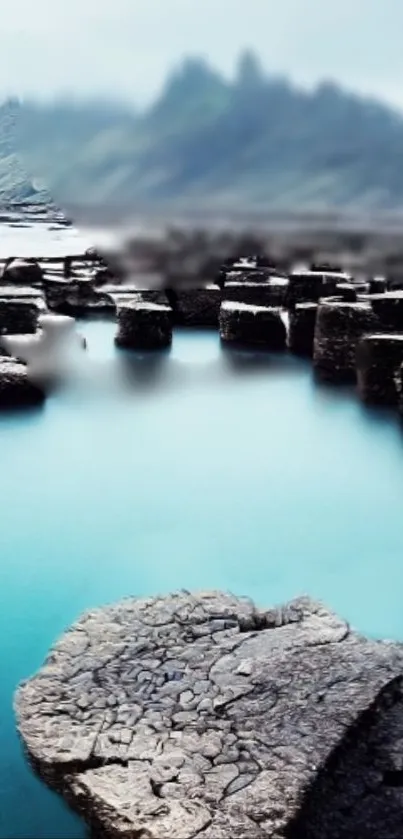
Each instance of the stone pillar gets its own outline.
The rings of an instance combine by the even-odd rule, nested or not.
[[[356,351],[358,342],[363,335],[375,332],[377,323],[376,318],[369,304],[363,303],[331,302],[322,302],[318,308],[315,331],[313,360],[315,369],[322,378],[335,381],[354,381],[356,374]]]
[[[248,345],[257,345],[273,351],[282,350],[286,348],[286,329],[282,319],[280,310],[275,308],[248,305],[229,301],[225,301],[221,306],[220,315],[220,334],[222,341]]]
[[[384,330],[392,332],[403,332],[403,291],[397,291],[371,295],[370,299],[374,311],[378,318],[382,332]]]
[[[292,353],[311,357],[313,353],[314,336],[318,304],[311,302],[298,304],[290,311],[289,318],[288,347]]]
[[[218,328],[220,307],[222,298],[222,292],[220,288],[217,284],[209,284],[201,287],[175,288],[172,306],[173,310],[174,323],[181,326],[196,327]]]
[[[132,302],[119,305],[117,311],[118,330],[114,342],[121,347],[131,349],[157,349],[169,346],[172,341],[172,309],[167,306],[144,302]]]
[[[360,395],[364,401],[369,402],[390,405],[397,404],[398,398],[395,378],[403,362],[403,335],[385,334],[372,334],[364,337],[359,341],[356,360],[357,366],[357,384]]]
[[[255,282],[251,281],[243,282],[230,281],[225,284],[223,292],[223,299],[225,300],[260,306],[276,307],[285,305],[286,295],[288,284],[288,280],[274,280],[265,282]]]

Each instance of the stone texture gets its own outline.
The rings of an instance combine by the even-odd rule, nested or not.
[[[305,271],[306,272],[291,273],[289,279],[289,285],[287,295],[287,305],[290,309],[298,303],[305,302],[316,302],[321,298],[328,297],[336,294],[336,286],[345,279],[343,274],[335,273],[328,273]]]
[[[118,346],[130,349],[156,349],[169,346],[172,341],[172,310],[169,306],[165,306],[152,303],[134,301],[136,302],[118,304],[117,313],[118,328],[115,341]]]
[[[399,411],[403,419],[403,364],[397,371],[395,377],[395,383],[397,395],[397,400]]]
[[[315,368],[320,376],[329,380],[340,381],[356,380],[356,351],[359,339],[366,334],[377,331],[377,319],[369,304],[365,303],[358,303],[335,302],[320,302],[317,314],[315,330],[313,359]]]
[[[115,309],[115,304],[108,294],[98,288],[88,279],[63,280],[53,277],[47,277],[44,281],[44,286],[46,301],[49,308],[57,313],[75,317],[89,313],[93,311],[106,312],[113,312]]]
[[[168,299],[173,310],[174,323],[181,326],[218,328],[219,314],[222,297],[222,292],[217,284],[207,284],[202,287],[176,288],[170,290]]]
[[[357,302],[357,290],[352,283],[338,283],[336,286],[336,295],[340,297],[343,301],[350,302]]]
[[[273,279],[263,283],[250,281],[246,282],[227,282],[224,287],[223,294],[223,300],[242,302],[247,304],[273,307],[280,307],[285,305],[286,296],[288,287],[288,281],[284,280],[277,280]]]
[[[315,303],[305,303],[297,304],[294,308],[290,310],[289,317],[288,344],[290,351],[298,355],[307,356],[311,357],[313,354],[313,349],[315,328],[318,305]]]
[[[258,345],[274,351],[284,349],[286,345],[286,329],[282,319],[280,310],[275,308],[248,305],[241,303],[227,301],[222,304],[220,312],[220,336],[223,341],[249,345]]]
[[[2,298],[0,289],[0,335],[24,334],[30,334],[35,333],[37,327],[39,315],[43,308],[36,299],[32,298],[13,296],[7,295]]]
[[[357,366],[357,384],[359,392],[364,401],[389,405],[396,405],[398,397],[395,378],[403,361],[403,334],[375,334],[366,336],[358,343],[356,360]]]
[[[87,613],[56,644],[38,674],[19,687],[15,701],[18,727],[32,765],[50,786],[60,792],[85,818],[97,837],[160,839],[300,839],[308,836],[312,839],[402,839],[403,788],[397,784],[403,764],[402,645],[368,640],[351,631],[346,623],[317,603],[303,597],[278,609],[262,610],[246,599],[215,592],[192,594],[184,592],[170,596],[142,600],[128,599],[119,604]]]
[[[396,291],[377,294],[373,294],[370,298],[374,312],[377,316],[382,331],[399,332],[403,332],[403,291]]]
[[[42,389],[30,380],[26,366],[15,358],[0,356],[0,409],[18,407],[27,407],[36,405],[41,403],[45,400],[45,395]]]
[[[43,271],[39,263],[33,259],[13,259],[4,267],[1,279],[4,284],[17,284],[30,285],[41,284],[43,280]]]

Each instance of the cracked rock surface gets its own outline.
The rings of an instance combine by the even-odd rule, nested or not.
[[[216,592],[192,594],[185,592],[159,598],[133,599],[85,614],[58,642],[38,674],[18,688],[15,704],[19,730],[32,764],[48,784],[59,791],[83,815],[96,837],[122,839],[281,839],[317,836],[326,839],[366,839],[365,816],[367,801],[371,809],[369,821],[377,839],[401,837],[403,799],[398,777],[403,767],[403,716],[400,681],[403,670],[403,646],[369,640],[351,631],[347,623],[306,597],[268,611],[257,609],[250,600]],[[387,832],[376,821],[378,811],[382,815],[391,789],[394,807],[388,809]],[[355,815],[362,820],[355,831]],[[335,816],[329,818],[329,800]]]

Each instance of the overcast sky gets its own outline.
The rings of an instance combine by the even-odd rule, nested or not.
[[[259,53],[263,64],[269,72],[288,75],[296,82],[309,86],[323,79],[335,79],[351,89],[375,95],[397,105],[403,110],[403,51],[401,45],[403,26],[403,0],[1,0],[0,94],[51,96],[58,93],[97,94],[119,94],[140,103],[155,95],[169,67],[175,64],[181,56],[198,54],[208,57],[215,66],[229,75],[233,69],[235,59],[241,48],[252,47]]]

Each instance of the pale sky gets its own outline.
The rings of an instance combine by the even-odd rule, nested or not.
[[[403,26],[403,0],[1,0],[0,96],[14,94],[46,97],[61,93],[88,95],[116,94],[140,103],[156,94],[168,69],[185,55],[204,55],[219,69],[230,75],[237,55],[244,48],[253,48],[260,56],[265,69],[274,74],[286,75],[296,82],[308,87],[322,80],[336,80],[352,90],[374,95],[403,109],[403,51],[401,45]]]

